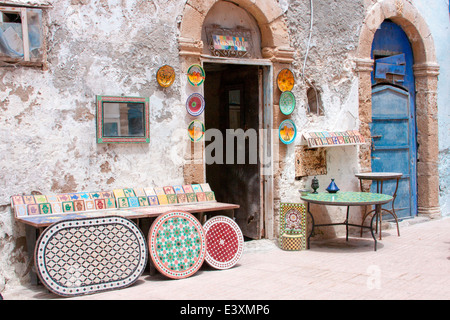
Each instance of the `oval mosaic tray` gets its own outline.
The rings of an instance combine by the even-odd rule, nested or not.
[[[204,82],[205,78],[205,72],[203,68],[199,65],[197,64],[192,64],[188,69],[187,73],[188,81],[191,85],[195,86],[199,86]]]
[[[205,258],[206,248],[205,236],[201,224],[194,216],[187,212],[181,211],[171,211],[161,215],[154,221],[149,232],[148,239],[149,250],[151,258],[157,270],[164,275],[170,278],[175,279],[187,278],[196,273],[203,263]]]
[[[291,91],[295,83],[294,76],[291,70],[290,70],[286,68],[280,71],[277,77],[277,83],[278,87],[282,92],[287,91]]]
[[[204,110],[205,106],[205,102],[204,98],[201,94],[197,93],[192,93],[188,98],[186,104],[186,108],[189,114],[193,116],[199,116]]]
[[[225,216],[216,216],[209,219],[203,226],[206,238],[206,254],[205,261],[211,266],[217,269],[228,269],[234,266],[241,258],[244,246],[244,238],[241,230],[234,220]]]
[[[293,142],[295,139],[297,131],[294,123],[291,119],[287,119],[282,122],[279,127],[279,137],[281,141],[285,144],[289,144]]]
[[[284,115],[288,115],[292,113],[295,108],[296,102],[294,94],[290,91],[285,91],[280,95],[279,104],[280,110]]]
[[[195,142],[200,141],[203,137],[205,130],[204,123],[198,120],[192,120],[188,127],[188,134],[191,141]]]
[[[63,296],[73,296],[96,293],[102,291],[123,288],[133,284],[142,274],[146,266],[148,254],[145,238],[139,228],[131,221],[121,217],[111,216],[109,217],[68,220],[55,223],[48,227],[40,236],[35,249],[35,264],[38,275],[42,282],[51,292]]]
[[[168,65],[163,65],[165,66],[160,67],[157,72],[157,80],[159,85],[163,87],[168,87],[172,85],[175,79],[175,73],[174,68]]]

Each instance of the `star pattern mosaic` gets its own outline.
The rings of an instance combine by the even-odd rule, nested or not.
[[[204,232],[200,223],[194,216],[187,212],[179,211],[172,211],[161,215],[154,221],[149,233],[149,245],[150,255],[156,267],[161,273],[170,278],[179,279],[189,277],[196,273],[201,266],[205,258],[206,245]]]

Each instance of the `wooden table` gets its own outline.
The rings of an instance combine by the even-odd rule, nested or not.
[[[178,210],[194,214],[198,214],[200,223],[203,222],[204,215],[211,212],[228,210],[232,211],[232,216],[234,216],[234,209],[238,209],[240,206],[236,204],[225,203],[214,201],[209,201],[205,202],[200,202],[184,204],[174,204],[143,207],[138,207],[118,209],[111,209],[77,212],[54,214],[46,214],[16,217],[17,221],[25,224],[26,228],[27,249],[32,260],[37,239],[44,229],[54,223],[71,219],[82,219],[100,217],[119,216],[130,219],[136,219],[139,227],[139,220],[143,218],[155,218],[166,212]],[[31,283],[37,283],[37,279],[36,275],[32,273],[31,278]],[[150,266],[151,270],[151,274],[153,271],[152,266]]]
[[[376,181],[377,185],[376,193],[383,193],[383,182],[389,180],[396,180],[396,185],[394,193],[393,192],[392,210],[388,210],[384,208],[380,209],[392,215],[396,221],[398,237],[400,235],[398,222],[398,218],[395,212],[394,204],[399,184],[399,181],[403,174],[394,172],[369,172],[367,173],[359,173],[354,175],[359,179],[361,191],[363,190],[362,185],[362,180],[369,180]],[[380,213],[379,216],[380,227],[379,238],[381,241],[382,237],[381,229],[382,217],[382,213]],[[369,214],[375,211],[373,210],[364,213],[362,220],[362,225]],[[378,219],[376,229],[378,230]],[[362,229],[361,232],[362,235]]]
[[[372,228],[374,219],[381,213],[381,205],[389,202],[393,200],[393,196],[377,193],[355,192],[344,192],[340,191],[336,193],[323,193],[313,194],[311,193],[305,196],[301,196],[301,199],[307,203],[307,211],[311,218],[312,226],[307,243],[309,249],[310,245],[310,238],[313,233],[315,227],[323,226],[346,225],[346,239],[348,242],[348,227],[351,226],[370,229],[374,242],[374,250],[377,251],[377,241]],[[313,216],[310,209],[312,203],[313,204],[327,206],[347,206],[346,220],[344,222],[327,224],[315,224]],[[367,205],[375,205],[375,213],[371,220],[370,226],[350,224],[349,221],[349,208],[352,206],[365,206]]]

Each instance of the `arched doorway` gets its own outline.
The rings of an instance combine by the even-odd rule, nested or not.
[[[417,215],[417,172],[415,98],[415,87],[413,71],[413,56],[411,47],[406,35],[400,27],[391,21],[386,19],[376,31],[372,46],[372,56],[375,66],[372,76],[372,120],[370,128],[372,141],[371,150],[371,165],[372,172],[401,172],[403,175],[399,182],[395,204],[396,215],[400,218],[409,218]],[[397,186],[394,180],[384,182],[384,192],[393,194]],[[376,183],[372,183],[372,191],[376,191]]]
[[[375,3],[368,11],[360,35],[356,62],[359,79],[359,103],[360,131],[368,141],[372,141],[370,128],[372,123],[372,86],[371,75],[373,71],[374,61],[371,55],[375,33],[385,20],[390,20],[402,29],[406,35],[411,45],[413,56],[413,68],[415,91],[415,101],[417,132],[415,137],[417,142],[417,159],[415,163],[417,167],[417,214],[439,215],[440,211],[438,193],[439,184],[438,167],[438,137],[437,114],[437,77],[439,73],[439,66],[436,61],[433,39],[425,21],[415,7],[409,2],[402,0],[385,0]],[[360,147],[360,170],[366,172],[371,171],[372,162],[370,146]]]
[[[254,204],[251,210],[245,209],[237,213],[237,220],[245,235],[251,238],[273,238],[275,224],[275,212],[274,203],[279,197],[274,187],[274,168],[277,164],[273,152],[273,143],[272,129],[279,127],[279,121],[274,111],[274,100],[278,98],[274,92],[274,75],[293,61],[294,50],[290,48],[287,30],[278,2],[274,0],[199,1],[187,0],[180,28],[179,45],[182,70],[186,70],[193,63],[201,64],[207,72],[207,77],[203,86],[196,91],[204,95],[206,102],[205,111],[201,117],[208,131],[209,124],[227,129],[253,129],[258,133],[257,147],[258,159],[264,159],[254,167],[239,168],[240,163],[231,165],[228,177],[234,172],[254,172],[251,178],[239,179],[246,184],[237,187],[219,175],[221,171],[207,165],[205,161],[206,144],[194,148],[198,152],[190,152],[186,156],[187,161],[184,167],[184,178],[186,182],[214,179],[214,184],[222,189],[224,185],[238,194],[251,193],[257,197],[249,202]],[[248,52],[247,56],[219,54],[211,51],[210,32],[211,27],[216,30],[215,36],[248,37]],[[231,107],[230,100],[226,103],[226,123],[218,122],[221,104],[214,105],[214,97],[221,96],[235,100],[237,92],[241,103]],[[186,84],[183,98],[187,98],[193,89]],[[226,194],[218,195],[220,201],[226,201]],[[254,122],[246,121],[251,113]],[[231,123],[230,117],[234,117],[235,121]],[[250,199],[243,199],[243,205]],[[236,119],[238,113],[243,116]],[[260,129],[266,130],[262,135]],[[238,202],[230,198],[230,202]],[[245,211],[249,212],[244,216]]]

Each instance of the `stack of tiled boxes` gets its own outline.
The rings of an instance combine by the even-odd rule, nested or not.
[[[208,201],[215,201],[215,195],[211,190],[209,184],[203,184],[181,185],[150,188],[134,188],[116,189],[112,191],[94,192],[86,192],[51,195],[17,195],[11,197],[11,202],[16,217],[41,214],[64,213],[87,211],[123,208],[143,207],[147,206]]]

